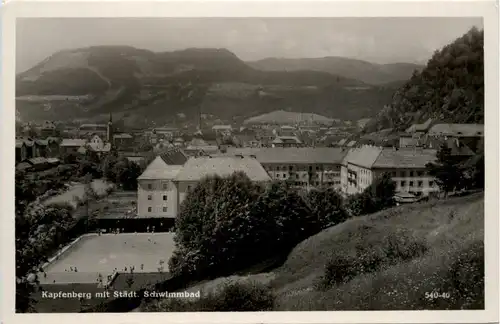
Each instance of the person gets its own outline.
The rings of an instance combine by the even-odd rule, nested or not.
[[[47,278],[47,273],[44,272],[43,275],[44,273],[44,278]]]
[[[78,272],[77,268],[75,266],[74,271],[77,272]]]

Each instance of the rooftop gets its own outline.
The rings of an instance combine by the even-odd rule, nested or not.
[[[171,179],[175,178],[182,167],[182,165],[171,165],[167,164],[162,156],[157,156],[147,167],[143,173],[138,177],[138,180],[144,180]]]
[[[177,176],[175,181],[198,181],[207,176],[213,175],[224,176],[228,176],[236,172],[243,172],[253,181],[269,181],[271,180],[262,165],[256,159],[247,157],[234,157],[220,156],[218,157],[199,157],[189,159]]]
[[[261,163],[283,163],[306,164],[315,164],[322,163],[320,164],[340,163],[347,152],[343,152],[341,148],[319,147],[304,147],[300,148],[229,148],[226,154],[234,156],[237,155],[249,156],[253,155]]]
[[[60,146],[76,147],[80,147],[85,145],[87,141],[84,139],[63,139],[61,143],[60,142]]]
[[[343,162],[345,164],[349,163],[358,166],[370,169],[375,161],[376,161],[382,150],[382,148],[373,146],[363,146],[358,148],[350,149],[346,155]]]
[[[173,149],[163,153],[159,155],[167,165],[183,165],[188,159],[188,158],[185,153],[181,150],[177,149]]]
[[[129,134],[125,133],[120,133],[122,134],[117,134],[113,135],[113,138],[122,139],[129,139],[133,138],[133,136]]]
[[[396,150],[389,148],[383,149],[381,153],[374,162],[372,166],[374,168],[425,168],[425,165],[430,162],[434,162],[436,159],[436,155],[437,151],[428,149],[400,149]]]
[[[484,136],[484,124],[436,124],[430,128],[428,134],[432,136],[436,136],[443,135],[465,137]]]

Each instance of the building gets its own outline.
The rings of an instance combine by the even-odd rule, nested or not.
[[[229,149],[227,155],[235,156],[253,156],[261,164],[272,179],[280,181],[290,181],[296,186],[319,187],[323,186],[336,188],[340,190],[341,183],[340,178],[341,174],[341,164],[346,152],[340,148],[316,147],[306,147],[304,148],[270,148],[248,149]]]
[[[98,154],[103,154],[108,153],[110,152],[112,147],[110,142],[104,141],[99,135],[95,134],[94,134],[86,145],[87,148],[92,152],[94,152]],[[109,133],[108,136],[110,135]]]
[[[433,178],[427,173],[426,164],[436,160],[436,150],[422,149],[404,149],[384,148],[372,146],[363,146],[363,147],[352,149],[346,155],[342,163],[341,178],[341,184],[342,192],[347,195],[361,193],[373,183],[375,179],[386,173],[390,174],[392,179],[396,185],[396,192],[405,192],[414,194],[418,196],[426,196],[433,192],[437,192],[439,189],[436,185]]]
[[[406,133],[411,134],[417,137],[418,137],[427,133],[431,127],[433,123],[433,120],[429,118],[427,121],[421,124],[415,124],[411,125],[407,130],[406,128]]]
[[[431,136],[440,137],[448,137],[465,138],[470,137],[475,138],[484,137],[484,124],[435,124],[428,131],[427,135]]]
[[[400,134],[399,139],[399,148],[409,148],[421,146],[421,144],[420,139],[412,134],[404,133],[406,134]]]
[[[125,133],[121,133],[119,134],[114,134],[113,136],[113,140],[112,145],[118,148],[119,149],[128,148],[134,145],[134,138],[131,134]]]
[[[86,137],[93,134],[96,134],[102,137],[102,138],[106,138],[108,134],[108,124],[82,124],[79,128],[79,134],[77,134],[81,137]]]
[[[231,134],[233,130],[231,125],[215,125],[212,127],[212,131],[216,133],[216,134],[225,135],[231,135]]]
[[[44,121],[40,127],[40,133],[41,137],[46,138],[44,137],[52,136],[56,135],[56,126],[54,122],[50,121]]]
[[[83,139],[63,139],[59,145],[60,149],[60,153],[63,154],[77,153],[82,150],[80,150],[80,149],[85,147],[87,143],[87,140]]]
[[[225,156],[213,157],[205,156],[203,157],[197,157],[189,159],[177,175],[174,182],[177,192],[175,205],[178,206],[183,202],[188,192],[194,188],[202,179],[208,176],[217,175],[222,177],[229,176],[235,172],[242,172],[246,174],[250,180],[257,182],[269,182],[271,179],[263,167],[255,158],[247,157],[235,157]]]
[[[18,163],[27,159],[28,157],[28,148],[24,140],[20,139],[16,139],[15,150],[15,155],[16,163]]]
[[[283,125],[279,128],[278,133],[281,136],[294,136],[296,135],[296,131],[295,127],[287,125]]]
[[[277,147],[286,148],[295,147],[293,148],[301,147],[303,146],[302,141],[296,136],[277,136],[271,143],[271,147]]]
[[[138,177],[137,216],[143,218],[156,218],[160,217],[169,218],[173,218],[177,215],[176,192],[176,188],[173,182],[177,175],[187,160],[187,156],[180,150],[172,150],[172,151],[159,155],[150,163],[142,174]]]

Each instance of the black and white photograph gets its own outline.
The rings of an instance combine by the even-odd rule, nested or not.
[[[489,32],[482,17],[456,17],[93,17],[18,17],[15,21],[15,80],[7,80],[15,86],[15,173],[15,247],[15,313],[122,313],[359,311],[457,311],[486,309],[485,187],[497,190],[497,171],[486,168],[487,140],[498,151],[497,139],[485,136],[485,36]]]

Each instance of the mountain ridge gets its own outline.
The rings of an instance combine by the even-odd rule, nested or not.
[[[342,119],[356,119],[372,116],[388,103],[395,89],[391,86],[379,87],[355,79],[322,71],[307,70],[295,71],[263,71],[252,67],[225,48],[191,48],[170,52],[155,52],[128,46],[92,46],[83,48],[66,50],[55,53],[30,69],[16,76],[16,108],[22,117],[37,119],[72,119],[77,118],[92,119],[113,112],[120,118],[134,117],[129,122],[136,123],[140,118],[177,120],[176,115],[182,113],[188,121],[198,114],[202,108],[206,113],[228,120],[241,119],[287,107],[293,111],[312,110],[309,112]]]
[[[411,75],[414,70],[419,70],[424,67],[418,64],[401,62],[395,63],[381,64],[369,62],[368,61],[337,56],[324,56],[326,57],[308,58],[281,58],[271,57],[259,60],[245,62],[249,65],[255,68],[270,71],[294,71],[303,70],[324,71],[333,74],[337,74],[362,81],[369,84],[375,85],[379,85],[407,79]]]

